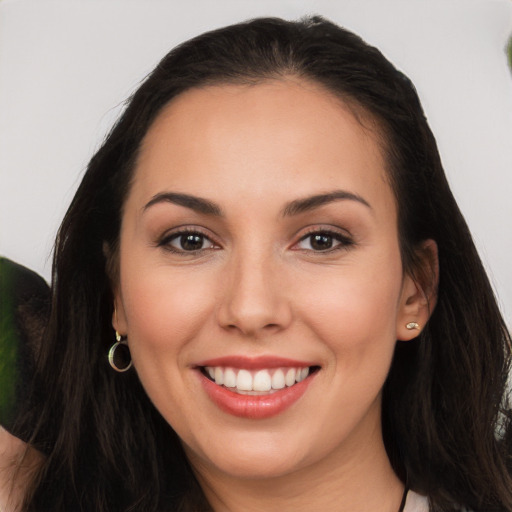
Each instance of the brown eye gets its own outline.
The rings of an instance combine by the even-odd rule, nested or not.
[[[199,250],[203,248],[204,240],[205,236],[194,234],[187,234],[185,235],[180,235],[177,239],[178,244],[180,248],[186,251],[194,251]]]
[[[164,239],[160,244],[170,250],[176,252],[194,252],[214,248],[215,244],[206,236],[201,233],[195,232],[182,232],[170,236]]]
[[[348,238],[338,233],[326,231],[320,231],[318,232],[312,233],[305,236],[299,241],[297,245],[298,249],[316,252],[326,252],[350,246],[353,242]]]
[[[326,250],[332,248],[334,240],[332,236],[327,234],[314,234],[316,235],[311,235],[310,240],[310,244],[312,249],[317,251],[321,251]]]

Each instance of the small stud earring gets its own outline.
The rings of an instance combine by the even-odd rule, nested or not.
[[[414,322],[410,322],[406,324],[406,328],[409,330],[420,330],[420,327],[418,323]]]

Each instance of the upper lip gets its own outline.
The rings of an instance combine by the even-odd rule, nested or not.
[[[284,367],[297,367],[302,368],[314,366],[315,364],[311,362],[267,355],[264,356],[250,357],[238,355],[232,355],[205,360],[197,363],[193,366],[200,367],[228,367],[244,369],[254,369],[252,370]]]

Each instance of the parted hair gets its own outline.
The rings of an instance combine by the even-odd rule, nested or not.
[[[292,77],[317,83],[346,103],[364,119],[371,119],[376,124],[397,206],[399,240],[404,270],[426,288],[431,284],[431,275],[420,267],[422,241],[435,239],[439,253],[439,280],[436,305],[430,319],[416,340],[398,343],[383,393],[382,425],[387,452],[396,472],[412,490],[428,495],[432,510],[512,511],[512,488],[510,456],[511,432],[507,398],[507,380],[510,356],[510,337],[468,229],[447,182],[436,144],[413,84],[377,50],[352,33],[316,15],[292,22],[274,18],[256,19],[209,32],[181,44],[164,57],[127,102],[125,110],[90,163],[59,230],[54,253],[51,313],[37,360],[32,400],[18,420],[17,432],[47,456],[26,496],[26,510],[162,511],[210,510],[188,463],[177,435],[152,405],[133,370],[119,375],[108,366],[107,351],[114,341],[112,284],[118,277],[118,246],[123,205],[129,191],[142,140],[162,108],[183,91],[213,84],[256,84],[265,80]]]

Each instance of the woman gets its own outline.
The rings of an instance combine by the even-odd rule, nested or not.
[[[469,233],[445,179],[437,149],[412,84],[379,53],[356,36],[316,16],[296,23],[264,18],[210,32],[181,45],[166,56],[130,100],[126,110],[92,161],[62,224],[56,245],[51,316],[37,363],[33,401],[13,431],[44,455],[22,486],[25,510],[385,510],[512,510],[509,413],[504,406],[511,342]]]

